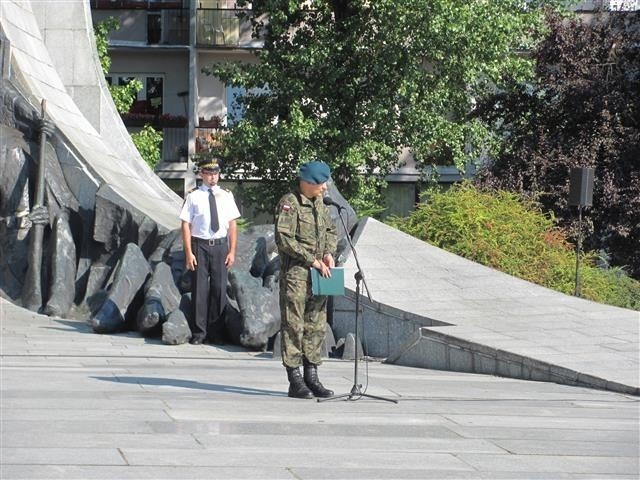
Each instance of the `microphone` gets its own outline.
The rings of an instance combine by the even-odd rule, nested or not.
[[[325,196],[324,198],[323,196],[323,203],[328,206],[333,206],[340,210],[344,209],[344,207],[340,205],[336,202],[330,197],[329,196]]]

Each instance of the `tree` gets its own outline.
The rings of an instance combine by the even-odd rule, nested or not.
[[[479,176],[484,184],[516,191],[538,199],[546,209],[552,211],[564,227],[575,230],[576,210],[568,206],[569,174],[572,167],[583,166],[595,168],[593,207],[587,210],[590,234],[585,241],[585,248],[603,251],[614,265],[627,267],[632,276],[640,278],[640,54],[640,13],[600,12],[589,23],[578,19],[567,20],[551,13],[548,18],[550,29],[548,37],[533,52],[537,67],[537,80],[531,85],[515,85],[513,89],[498,94],[477,110],[484,118],[500,125],[499,129],[508,140],[498,155]]]
[[[333,180],[355,208],[360,210],[380,204],[385,175],[398,165],[398,153],[409,146],[419,165],[454,164],[460,167],[491,146],[492,135],[480,120],[468,116],[474,102],[506,78],[528,79],[532,73],[532,60],[518,53],[521,48],[531,48],[539,37],[542,15],[535,2],[516,0],[472,2],[460,0],[315,0],[260,0],[251,2],[255,37],[264,38],[264,48],[257,51],[258,64],[216,64],[203,69],[230,85],[243,87],[247,93],[238,98],[244,107],[245,115],[224,138],[224,149],[233,170],[242,169],[245,175],[262,178],[266,185],[249,198],[260,208],[269,211],[294,177],[298,164],[314,157],[326,161],[333,167]],[[240,0],[236,4],[242,8],[249,2]]]

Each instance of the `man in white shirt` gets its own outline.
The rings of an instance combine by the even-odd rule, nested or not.
[[[224,327],[222,315],[226,304],[227,271],[234,264],[237,238],[236,219],[241,217],[232,193],[218,186],[220,168],[218,158],[202,160],[198,165],[202,181],[201,186],[189,193],[186,198],[180,216],[186,264],[186,268],[192,272],[192,298],[193,312],[190,324],[192,335],[191,344],[201,344],[207,341],[219,344],[224,343]]]

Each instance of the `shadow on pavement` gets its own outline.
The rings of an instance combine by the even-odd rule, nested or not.
[[[201,383],[196,381],[177,379],[146,377],[99,377],[89,377],[99,380],[120,383],[124,383],[135,384],[143,386],[166,386],[206,390],[228,393],[237,393],[247,395],[286,396],[286,392],[251,388],[239,386]]]

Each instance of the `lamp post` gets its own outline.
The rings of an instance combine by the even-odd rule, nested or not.
[[[581,297],[580,261],[580,257],[582,246],[582,211],[583,207],[592,205],[594,173],[594,169],[586,167],[571,168],[570,177],[569,205],[578,206],[578,227],[576,247],[576,262],[575,285],[575,296]]]

